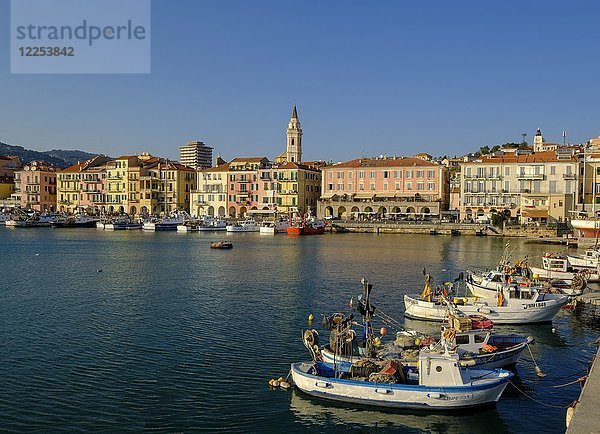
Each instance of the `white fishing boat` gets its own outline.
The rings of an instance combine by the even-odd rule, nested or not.
[[[542,293],[529,286],[522,287],[516,284],[510,284],[497,291],[495,298],[467,297],[445,297],[442,293],[436,296],[431,287],[431,278],[427,274],[424,289],[419,296],[404,295],[405,314],[407,318],[435,321],[447,321],[450,313],[458,312],[464,315],[483,315],[493,321],[494,324],[518,324],[550,322],[559,311],[561,307],[568,302],[568,297],[562,294]]]
[[[177,226],[183,224],[185,221],[185,215],[181,213],[171,216],[158,219],[154,219],[147,221],[143,222],[142,229],[146,231],[177,231]]]
[[[533,342],[534,337],[514,334],[498,334],[491,330],[472,329],[456,333],[449,342],[450,347],[455,347],[461,366],[470,367],[475,366],[489,369],[500,368],[516,364],[526,347]],[[393,359],[401,361],[403,365],[414,365],[417,361],[415,357],[418,353],[418,348],[415,344],[408,347],[403,346],[395,341],[380,346],[377,354],[394,355]],[[349,370],[351,365],[363,357],[355,353],[351,355],[336,354],[329,344],[319,348],[323,362],[342,364],[343,370]],[[401,342],[406,341],[401,338],[408,336],[413,342],[417,339],[423,341],[427,338],[415,332],[400,331],[397,339]]]
[[[372,364],[364,366],[355,366],[347,373],[335,371],[330,365],[323,362],[308,362],[292,363],[291,368],[292,378],[297,388],[308,394],[325,399],[384,407],[410,409],[445,410],[477,407],[496,403],[513,375],[510,371],[501,370],[467,369],[460,366],[458,353],[451,353],[446,346],[442,351],[434,350],[421,350],[416,367],[404,366],[393,361],[383,361],[384,364]]]
[[[142,228],[142,224],[139,220],[135,220],[128,215],[126,214],[116,217],[105,223],[104,224],[104,230],[137,230]]]
[[[553,254],[547,253],[542,256],[542,267],[529,266],[531,273],[538,275],[540,279],[546,280],[551,279],[559,279],[571,282],[577,273],[585,272],[587,281],[591,283],[600,282],[600,275],[597,269],[595,270],[588,269],[582,270],[574,268],[570,263],[568,258],[563,255]]]
[[[209,215],[204,215],[198,225],[197,231],[225,231],[227,228],[227,221],[220,217],[216,218]]]
[[[593,249],[586,249],[583,255],[567,254],[568,261],[573,267],[578,268],[589,268],[598,269],[600,261],[600,250],[595,248]]]
[[[473,296],[485,298],[495,298],[497,295],[497,291],[501,290],[503,286],[510,284],[517,285],[520,287],[530,287],[530,291],[549,292],[558,292],[572,296],[581,294],[587,285],[587,273],[577,273],[572,279],[567,281],[560,279],[549,279],[543,282],[539,281],[539,276],[534,274],[532,280],[524,276],[507,274],[492,270],[482,275],[471,271],[467,272],[466,285],[467,288]]]
[[[226,225],[226,232],[259,232],[260,228],[256,221],[253,219],[249,218],[231,225]]]
[[[269,234],[286,233],[286,229],[289,227],[289,221],[284,219],[280,219],[273,221],[274,220],[265,221],[261,224],[260,229],[260,233]]]

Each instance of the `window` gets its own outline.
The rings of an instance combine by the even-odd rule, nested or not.
[[[384,182],[383,187],[384,191],[387,191],[388,189],[388,183],[386,182]]]
[[[417,190],[419,191],[423,191],[424,189],[424,183],[422,182],[418,182],[417,185]]]
[[[395,188],[396,190],[400,190],[400,183],[398,182],[395,183]]]
[[[354,184],[350,183],[348,185],[348,190],[351,191],[353,190],[353,185]]]
[[[509,192],[510,186],[510,182],[508,181],[504,181],[504,188],[505,192]]]
[[[370,190],[375,190],[375,183],[371,183],[370,186]]]
[[[337,189],[341,191],[343,191],[344,188],[342,187],[345,186],[341,183],[340,182],[337,186]]]
[[[407,182],[406,185],[406,190],[412,190],[412,182]]]
[[[371,171],[370,174],[370,179],[375,179],[376,177],[376,173],[375,171]]]
[[[383,174],[383,178],[385,179],[389,178],[389,171],[384,171]]]
[[[365,184],[361,183],[359,185],[359,190],[363,191],[364,189],[364,185]]]
[[[353,175],[353,173],[354,172],[350,171],[348,173],[348,179],[352,179]]]
[[[328,179],[331,179],[329,180],[333,179],[333,173],[334,172],[330,171],[328,173]]]
[[[329,183],[328,186],[328,190],[330,191],[334,190],[333,189],[334,184],[333,183]]]
[[[435,187],[435,186],[434,182],[428,182],[428,187],[428,191],[434,191]]]
[[[359,179],[364,179],[364,171],[359,171],[358,174]]]
[[[395,171],[394,173],[394,177],[397,178],[402,178],[402,172],[400,171]]]
[[[554,166],[550,166],[550,175],[555,175],[556,173],[556,166],[552,165]]]
[[[510,176],[510,167],[505,167],[504,174],[506,176]]]
[[[435,178],[435,171],[433,170],[429,170],[427,175],[429,179],[431,179]]]
[[[417,170],[416,173],[417,178],[423,178],[424,176],[424,171],[422,170]]]
[[[550,181],[549,184],[549,192],[552,193],[556,193],[557,191],[557,182],[555,181]]]
[[[413,178],[413,171],[411,170],[407,170],[405,174],[405,178]]]
[[[341,171],[338,171],[337,174],[337,179],[343,179],[344,177],[343,175],[345,174]]]

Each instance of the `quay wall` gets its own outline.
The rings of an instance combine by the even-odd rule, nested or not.
[[[451,235],[453,231],[458,231],[462,235],[479,235],[483,234],[488,235],[515,237],[533,237],[537,238],[546,237],[554,237],[558,236],[558,232],[556,228],[539,227],[527,227],[513,226],[501,229],[485,224],[461,223],[440,223],[418,222],[367,222],[345,221],[334,221],[330,223],[330,231],[362,233],[384,233],[407,234],[431,234],[434,230],[436,234],[445,235]]]
[[[600,370],[599,361],[600,347],[596,354],[590,371],[578,401],[573,410],[570,407],[567,411],[567,434],[594,433],[600,432],[600,415],[598,411],[600,407]]]

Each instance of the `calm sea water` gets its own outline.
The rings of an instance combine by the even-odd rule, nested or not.
[[[515,331],[536,337],[533,355],[547,377],[536,377],[530,355],[525,354],[517,367],[516,383],[537,402],[509,387],[496,408],[466,414],[435,415],[389,412],[316,400],[295,391],[268,390],[268,379],[287,375],[290,362],[309,359],[300,337],[310,312],[315,315],[317,328],[322,314],[346,310],[348,300],[361,292],[360,278],[365,277],[374,285],[373,299],[378,308],[404,323],[402,294],[421,291],[423,267],[440,280],[454,278],[464,268],[493,268],[507,239],[469,237],[351,234],[332,234],[310,237],[269,236],[257,234],[229,234],[235,248],[229,251],[209,250],[209,242],[224,235],[101,231],[94,229],[0,229],[1,288],[0,293],[0,428],[18,431],[120,431],[325,432],[487,432],[564,432],[565,410],[547,405],[565,406],[579,396],[579,385],[553,388],[579,377],[596,350],[592,343],[600,330],[594,321],[569,311],[561,312],[552,325],[498,327],[503,332]],[[535,257],[549,246],[530,245],[511,238],[517,256]],[[436,325],[408,320],[406,326],[435,331]]]

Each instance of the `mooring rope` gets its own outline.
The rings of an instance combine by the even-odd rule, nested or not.
[[[564,406],[555,405],[546,403],[535,398],[528,394],[522,390],[513,382],[509,379],[510,380],[507,380],[515,389],[525,396],[533,401],[545,406],[555,408],[565,409],[569,407],[571,404]]]

